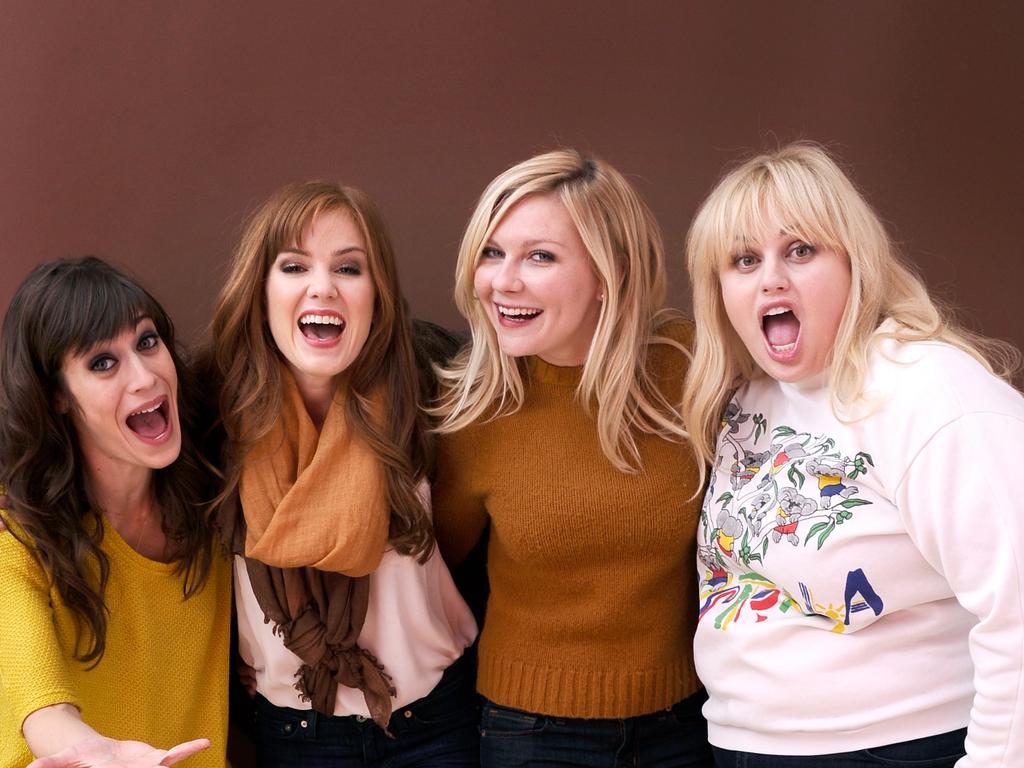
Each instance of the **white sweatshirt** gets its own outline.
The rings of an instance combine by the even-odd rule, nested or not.
[[[872,352],[865,400],[836,419],[824,375],[794,385],[763,378],[742,387],[727,408],[698,535],[701,605],[695,648],[697,670],[711,697],[705,708],[711,743],[727,749],[770,754],[808,755],[857,750],[933,735],[968,726],[967,755],[957,768],[1024,765],[1024,512],[1021,472],[1024,467],[1024,397],[959,350],[942,343],[899,343],[886,339]]]

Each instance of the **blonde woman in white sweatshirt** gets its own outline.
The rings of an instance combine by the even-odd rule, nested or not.
[[[934,305],[921,281],[899,260],[879,218],[832,159],[816,145],[798,144],[747,161],[723,177],[695,217],[687,242],[696,324],[695,354],[684,402],[687,428],[712,470],[698,530],[700,616],[695,643],[697,670],[711,697],[704,709],[719,767],[770,768],[881,766],[1011,766],[1024,759],[1024,599],[1021,591],[1024,556],[1024,502],[1014,479],[1024,458],[1024,397],[1007,382],[1020,357],[1011,347],[969,334]]]

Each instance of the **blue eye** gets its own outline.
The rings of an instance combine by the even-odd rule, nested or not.
[[[555,262],[555,256],[549,252],[545,251],[535,251],[530,254],[530,259],[535,262],[546,263]]]
[[[741,254],[734,257],[732,262],[734,267],[741,269],[749,269],[755,267],[758,261],[757,257],[749,253],[747,254]]]
[[[504,257],[504,253],[499,249],[491,247],[485,247],[481,253],[481,258],[486,259],[499,259]]]
[[[160,336],[155,331],[150,331],[143,334],[140,338],[137,344],[137,349],[144,351],[154,349],[160,344]]]
[[[111,370],[116,364],[116,359],[108,354],[102,354],[91,360],[88,365],[89,371],[100,372],[105,372]]]

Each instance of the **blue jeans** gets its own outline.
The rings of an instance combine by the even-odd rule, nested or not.
[[[278,707],[258,695],[255,706],[255,733],[259,767],[264,768],[361,768],[368,765],[386,768],[466,767],[479,765],[479,702],[474,690],[472,660],[464,656],[447,669],[438,684],[428,695],[394,712],[388,726],[394,739],[388,737],[371,719],[358,716],[326,716],[313,711]]]
[[[670,708],[655,713],[624,719],[582,719],[547,716],[501,706],[485,700],[481,721],[480,757],[483,768],[516,768],[530,766],[571,766],[613,768],[628,766],[659,768],[692,767],[709,768],[714,764],[707,741],[707,727],[700,710],[707,696],[701,691]]]
[[[951,768],[965,753],[964,743],[967,732],[965,728],[933,736],[850,752],[810,756],[787,756],[737,752],[714,747],[716,768],[878,768],[883,766],[889,768]]]

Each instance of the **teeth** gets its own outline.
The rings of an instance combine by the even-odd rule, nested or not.
[[[783,307],[775,307],[766,311],[763,316],[771,316],[783,314],[792,311],[788,309]]]
[[[541,310],[529,308],[511,307],[504,307],[498,306],[498,312],[504,316],[513,317],[531,317],[540,314]]]
[[[343,322],[341,318],[336,316],[330,316],[315,314],[303,315],[299,320],[300,324],[316,324],[342,326]]]
[[[796,342],[788,344],[782,345],[771,345],[772,349],[777,352],[781,352],[783,353],[788,352],[794,349],[796,345]]]
[[[156,411],[160,408],[161,404],[158,404],[150,408],[136,411],[131,413],[130,416],[140,415]]]

